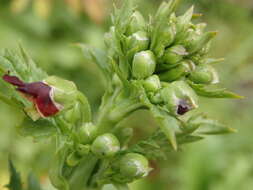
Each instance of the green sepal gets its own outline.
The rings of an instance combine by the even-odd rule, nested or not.
[[[236,130],[228,127],[225,125],[216,120],[211,119],[202,113],[198,114],[193,116],[187,121],[186,128],[195,129],[194,132],[194,134],[207,135],[215,135],[232,133],[236,132]]]
[[[188,53],[185,48],[181,45],[176,45],[174,46],[173,46],[165,50],[164,54],[160,61],[160,63],[164,63],[170,65],[174,65],[181,61],[184,57],[188,55]]]
[[[153,49],[152,50],[156,56],[156,57],[161,58],[164,53],[166,47],[170,46],[173,42],[176,34],[176,29],[174,23],[170,22],[172,23],[167,23],[166,26],[162,27],[160,33],[158,40],[157,38],[157,43]]]
[[[219,82],[219,77],[216,71],[211,65],[203,64],[199,64],[195,69],[195,70],[190,73],[189,78],[189,79],[195,83],[200,84],[215,84]]]
[[[152,20],[153,24],[153,25],[150,30],[151,30],[151,44],[150,49],[155,51],[156,53],[156,46],[160,46],[159,45],[163,39],[159,37],[163,36],[164,32],[164,28],[168,26],[168,20],[170,16],[176,8],[179,3],[179,0],[172,0],[168,2],[163,2],[160,6],[155,16],[154,20]]]
[[[167,113],[160,109],[154,106],[153,106],[150,111],[158,123],[159,126],[162,132],[164,133],[174,150],[177,150],[177,146],[176,133],[179,129],[180,127],[179,122],[175,118],[171,116]]]
[[[191,7],[186,11],[184,15],[177,17],[176,22],[176,30],[177,32],[175,41],[177,42],[177,43],[182,41],[186,38],[187,34],[187,30],[191,25],[191,20],[193,16],[194,8],[193,6]]]
[[[217,58],[219,59],[211,58],[205,58],[200,60],[201,64],[215,64],[219,63],[224,62],[225,59],[223,58]]]
[[[177,80],[186,75],[195,67],[194,63],[189,60],[181,62],[177,67],[176,65],[176,67],[164,72],[162,72],[158,75],[161,81],[171,82]]]
[[[215,31],[211,32],[207,32],[203,34],[199,37],[196,39],[191,41],[186,44],[186,48],[189,53],[192,54],[197,52],[203,48],[204,48],[205,45],[217,35],[217,32]]]
[[[244,97],[229,91],[224,88],[222,88],[218,89],[211,86],[207,86],[202,84],[196,84],[190,81],[188,81],[188,83],[200,97],[201,96],[212,98],[227,98],[240,99],[244,98]]]
[[[201,136],[191,135],[185,135],[187,136],[178,137],[178,143],[180,144],[184,144],[193,143],[204,139],[205,138]]]

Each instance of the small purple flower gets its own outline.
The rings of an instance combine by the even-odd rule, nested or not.
[[[11,76],[8,74],[3,75],[3,80],[15,86],[17,86],[16,90],[23,94],[29,101],[33,102],[37,110],[42,117],[47,117],[52,116],[59,112],[60,110],[52,99],[50,94],[52,90],[52,87],[42,82],[38,82],[26,83],[19,79],[19,78],[15,76]]]

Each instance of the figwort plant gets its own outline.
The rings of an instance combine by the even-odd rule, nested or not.
[[[178,150],[183,144],[197,141],[203,139],[203,135],[223,134],[235,131],[216,121],[208,118],[202,113],[186,115],[189,117],[181,117],[186,113],[198,107],[198,97],[202,96],[210,98],[242,98],[237,95],[224,89],[217,89],[215,84],[219,82],[218,76],[212,65],[223,60],[210,58],[207,56],[212,38],[216,36],[217,32],[205,32],[206,23],[195,24],[191,21],[201,15],[193,13],[193,6],[184,15],[176,16],[175,11],[179,1],[173,0],[162,3],[156,14],[147,20],[136,10],[131,1],[126,0],[120,9],[115,8],[112,17],[112,26],[104,38],[106,50],[102,50],[82,44],[78,44],[83,50],[86,60],[96,63],[103,73],[107,86],[97,116],[93,118],[90,110],[90,106],[85,95],[78,90],[73,82],[65,80],[55,76],[48,76],[45,72],[38,68],[21,47],[19,55],[7,50],[3,51],[0,58],[0,73],[2,77],[1,82],[4,88],[0,94],[0,99],[8,104],[23,110],[25,114],[25,118],[19,129],[22,134],[32,136],[36,139],[42,136],[53,137],[56,143],[55,157],[49,175],[52,184],[59,190],[71,190],[100,189],[106,184],[112,184],[118,189],[128,189],[127,184],[135,180],[147,176],[152,169],[149,165],[149,160],[165,158],[168,152]],[[159,127],[152,135],[129,147],[129,142],[133,134],[133,128],[119,127],[119,123],[130,114],[139,109],[145,109],[151,112]],[[12,164],[10,164],[12,173],[9,188],[13,190],[15,185],[21,186],[20,182],[12,182],[19,179]]]

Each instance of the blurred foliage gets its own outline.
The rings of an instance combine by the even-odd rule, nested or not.
[[[226,61],[215,67],[221,70],[221,81],[233,90],[246,97],[244,100],[234,102],[227,100],[212,100],[202,99],[200,111],[208,110],[212,116],[225,121],[230,126],[238,129],[238,133],[232,135],[215,137],[186,146],[182,151],[171,153],[170,159],[161,161],[158,165],[150,164],[155,168],[147,179],[132,184],[133,190],[151,190],[155,189],[166,190],[222,190],[226,189],[233,190],[240,188],[242,190],[250,190],[253,186],[253,167],[252,163],[253,151],[253,129],[251,125],[253,121],[252,113],[253,109],[253,56],[252,52],[253,46],[253,5],[252,0],[190,0],[182,1],[186,8],[190,4],[195,4],[197,12],[204,13],[202,20],[209,23],[209,29],[219,29],[219,36],[213,44],[212,53],[213,57],[225,57]],[[78,86],[88,97],[95,112],[104,88],[103,79],[98,69],[91,63],[83,61],[82,55],[74,44],[78,42],[83,42],[102,47],[103,45],[102,36],[109,26],[109,15],[113,1],[106,0],[1,0],[0,7],[0,47],[15,48],[20,40],[37,63],[51,74],[59,75],[76,82]],[[30,138],[24,138],[20,136],[15,128],[22,119],[22,113],[0,102],[0,164],[0,190],[5,189],[1,187],[8,183],[8,154],[13,159],[17,169],[26,179],[32,169],[39,178],[45,190],[52,189],[47,179],[46,173],[51,159],[52,145],[48,142],[35,142]],[[134,127],[138,134],[135,139],[145,138],[147,134],[151,133],[156,125],[147,113],[143,111],[130,116],[128,120],[123,122],[122,125],[130,125]],[[153,13],[161,0],[139,0],[139,8],[146,14]],[[146,118],[140,123],[138,117]],[[110,186],[104,189],[110,190]]]

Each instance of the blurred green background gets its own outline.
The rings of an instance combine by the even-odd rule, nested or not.
[[[237,100],[201,99],[201,110],[218,119],[238,130],[238,133],[226,136],[210,137],[202,141],[185,146],[181,152],[173,152],[167,160],[151,163],[154,169],[147,179],[138,181],[131,185],[133,190],[238,190],[253,190],[253,100],[253,0],[182,0],[182,5],[179,11],[183,11],[193,3],[195,7],[195,12],[204,14],[201,20],[207,22],[210,30],[219,30],[219,35],[213,43],[212,57],[225,57],[226,61],[216,66],[220,74],[222,85],[246,97],[244,100]],[[103,48],[103,33],[109,29],[112,0],[0,0],[0,48],[17,48],[17,44],[21,42],[38,65],[44,69],[50,74],[58,75],[74,81],[83,92],[88,96],[94,113],[96,112],[98,106],[105,87],[99,70],[94,64],[83,61],[82,52],[74,45],[79,41]],[[35,142],[30,138],[25,138],[19,135],[16,127],[22,119],[22,113],[0,102],[0,190],[6,189],[2,187],[8,182],[8,156],[10,155],[18,169],[24,177],[33,169],[43,185],[45,190],[53,189],[47,178],[47,173],[54,148],[50,141]],[[141,138],[154,129],[155,124],[146,112],[137,112],[122,124],[135,128],[136,138]],[[160,0],[138,0],[138,7],[143,14],[147,15],[154,12],[160,3]]]

